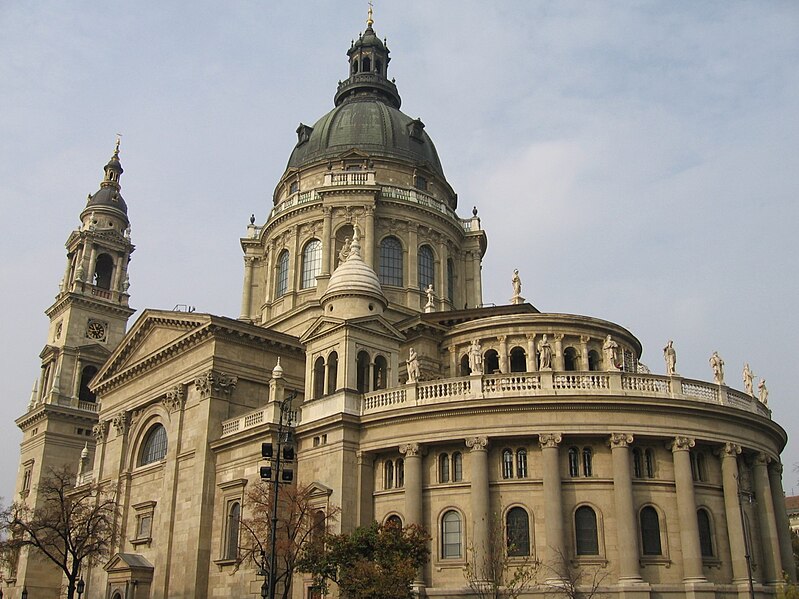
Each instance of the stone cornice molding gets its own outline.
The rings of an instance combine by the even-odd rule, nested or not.
[[[97,309],[98,304],[103,306],[103,311],[110,314],[127,318],[135,312],[135,310],[124,305],[97,297],[84,295],[70,290],[59,295],[55,303],[48,308],[44,313],[51,319],[55,318],[67,310],[69,306],[73,304],[85,308],[92,308]]]
[[[474,436],[472,437],[466,437],[465,442],[466,446],[472,451],[486,451],[488,444],[488,438],[485,436]]]
[[[693,438],[685,436],[678,436],[666,446],[673,452],[682,451],[688,451],[695,446],[695,441]]]
[[[539,433],[539,444],[542,449],[549,448],[557,448],[562,440],[562,433]]]
[[[420,457],[422,454],[422,445],[416,442],[401,444],[399,447],[399,452],[407,457]]]
[[[634,435],[627,433],[611,433],[610,437],[609,442],[611,449],[620,448],[626,448],[633,443],[634,439]]]

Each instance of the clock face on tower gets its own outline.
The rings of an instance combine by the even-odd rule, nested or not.
[[[86,332],[86,336],[91,339],[102,341],[104,341],[106,337],[106,324],[100,321],[94,320],[89,320],[87,326]]]

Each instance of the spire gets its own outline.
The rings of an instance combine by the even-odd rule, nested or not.
[[[368,13],[367,24],[367,28],[371,29],[374,22],[373,17],[373,5],[371,1],[371,0],[367,3],[369,4]]]
[[[120,177],[123,172],[119,157],[121,138],[121,134],[117,134],[115,146],[112,156],[109,161],[104,167],[105,175],[103,182],[101,183],[101,187],[110,186],[120,189],[119,181]]]

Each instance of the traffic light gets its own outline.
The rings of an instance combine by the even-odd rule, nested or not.
[[[261,450],[261,454],[263,458],[273,458],[273,448],[272,443],[262,443]]]
[[[262,466],[264,467],[260,467],[260,476],[262,479],[266,479],[271,480],[272,478],[272,467],[270,466]]]
[[[281,478],[283,482],[291,482],[293,479],[293,471],[288,469],[284,469],[281,474]]]
[[[295,451],[293,446],[283,446],[283,459],[286,461],[293,461],[295,456]]]

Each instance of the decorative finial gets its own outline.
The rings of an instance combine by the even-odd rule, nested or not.
[[[113,155],[114,158],[119,158],[120,145],[121,141],[122,134],[117,132],[116,136],[116,140],[115,147]]]
[[[253,214],[251,214],[250,220],[250,224],[253,225],[255,224],[255,215]]]
[[[368,2],[369,5],[367,23],[367,28],[371,28],[374,22],[373,17],[373,5],[371,1],[371,0]]]
[[[472,212],[474,217],[477,217],[478,213],[476,206],[474,206]]]

